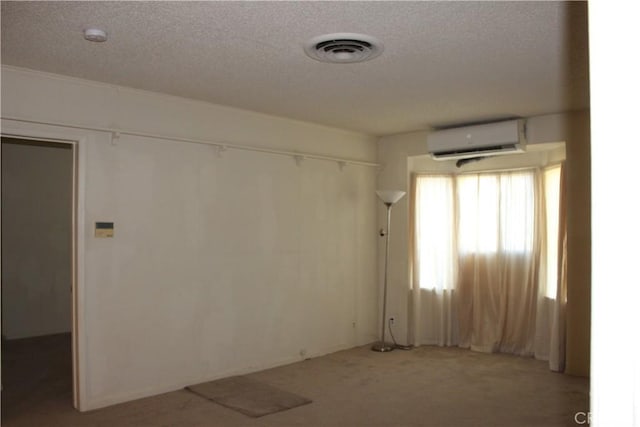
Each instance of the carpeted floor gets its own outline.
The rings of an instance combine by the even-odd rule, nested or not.
[[[186,390],[181,390],[85,413],[76,412],[71,406],[70,337],[66,335],[3,342],[2,359],[2,427],[63,427],[102,426],[106,427],[151,426],[179,427],[198,426],[440,426],[493,426],[575,426],[574,413],[588,411],[588,380],[549,372],[546,363],[508,355],[488,355],[455,348],[422,347],[409,351],[398,350],[388,353],[374,353],[367,347],[360,347],[286,366],[250,374],[250,378],[311,399],[312,403],[259,418],[252,418],[204,399]]]

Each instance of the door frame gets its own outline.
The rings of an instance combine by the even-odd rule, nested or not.
[[[73,129],[66,129],[50,126],[42,126],[26,125],[3,119],[0,133],[2,137],[70,145],[72,150],[72,184],[71,271],[71,313],[72,323],[71,327],[72,345],[72,382],[73,406],[78,410],[83,411],[87,400],[84,378],[86,363],[85,350],[86,346],[84,328],[84,246],[85,238],[84,223],[85,169],[84,154],[89,136],[84,132],[79,132]]]

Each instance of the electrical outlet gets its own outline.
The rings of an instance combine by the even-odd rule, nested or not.
[[[395,316],[390,316],[389,318],[389,322],[392,326],[393,325],[395,324],[395,320],[396,320]]]

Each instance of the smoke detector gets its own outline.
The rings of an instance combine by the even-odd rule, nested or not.
[[[334,33],[315,37],[310,40],[304,45],[304,49],[307,55],[313,59],[323,62],[338,63],[352,63],[361,62],[373,59],[381,54],[383,50],[383,44],[373,37],[365,35],[352,33]]]
[[[88,28],[84,30],[84,36],[85,40],[93,42],[103,42],[107,40],[107,35],[105,31],[97,28]]]

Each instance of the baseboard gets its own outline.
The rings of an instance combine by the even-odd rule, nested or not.
[[[299,362],[309,358],[319,357],[339,351],[350,349],[358,346],[346,344],[334,346],[307,354],[304,358],[297,356],[286,357],[273,361],[256,365],[251,365],[236,369],[222,371],[214,375],[200,378],[195,378],[175,383],[164,384],[143,389],[102,397],[95,398],[87,397],[79,409],[80,413],[103,408],[135,400],[180,390],[190,385],[206,382],[237,375],[245,375],[264,370]]]

